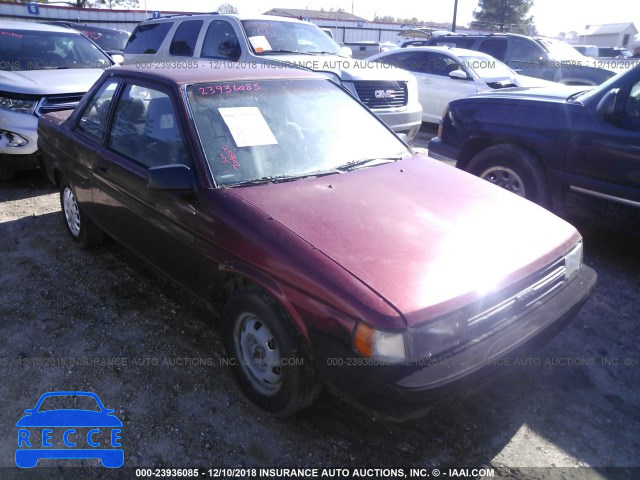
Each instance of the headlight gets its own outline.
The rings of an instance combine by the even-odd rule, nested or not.
[[[6,109],[11,111],[30,114],[33,114],[36,106],[38,102],[37,100],[31,100],[17,99],[5,97],[0,96],[0,108]]]
[[[411,356],[413,359],[422,358],[430,358],[459,345],[467,341],[467,326],[468,316],[462,309],[447,315],[439,320],[431,321],[419,326],[409,328],[408,334]]]
[[[406,361],[405,337],[403,332],[391,332],[378,330],[363,323],[359,323],[356,328],[354,334],[354,346],[356,351],[365,357],[377,359],[391,363],[398,363]]]
[[[583,253],[583,244],[581,240],[565,257],[565,279],[568,279],[578,272],[580,268],[582,263]]]

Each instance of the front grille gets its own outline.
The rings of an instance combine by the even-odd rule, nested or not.
[[[565,270],[564,257],[540,271],[506,291],[499,292],[498,298],[486,299],[481,305],[477,305],[467,323],[469,339],[476,338],[504,322],[517,316],[563,285],[565,278]],[[486,305],[492,305],[489,309]]]
[[[407,105],[408,90],[406,82],[388,81],[355,81],[354,86],[359,99],[368,107],[372,109],[385,109],[402,107]]]
[[[40,116],[47,113],[75,108],[83,96],[82,92],[75,94],[53,95],[43,98],[36,108],[35,115]]]

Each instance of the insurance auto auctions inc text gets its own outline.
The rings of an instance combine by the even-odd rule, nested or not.
[[[441,478],[491,478],[495,476],[494,468],[450,468],[442,470],[435,468],[325,468],[321,469],[313,468],[230,468],[217,469],[208,469],[206,476],[216,478],[294,478],[298,479],[307,478]]]

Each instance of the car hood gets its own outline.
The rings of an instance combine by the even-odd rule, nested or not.
[[[83,410],[52,410],[23,416],[17,423],[16,426],[21,427],[119,427],[123,425],[121,421],[116,417],[102,412]]]
[[[40,95],[82,93],[87,92],[104,71],[103,69],[62,69],[60,70],[37,70],[15,71],[0,71],[0,90],[13,93]]]
[[[364,60],[358,60],[351,58],[335,55],[273,55],[268,58],[273,61],[284,62],[307,68],[319,72],[329,72],[338,75],[342,81],[369,80],[400,80],[409,81],[412,77],[410,73],[397,67],[376,62]],[[373,77],[371,71],[376,71]]]
[[[417,155],[411,159],[331,176],[257,186],[234,188],[233,193],[285,227],[338,264],[399,310],[411,325],[479,299],[487,293],[501,288],[530,274],[566,253],[580,238],[572,226],[535,204],[450,166]]]
[[[549,102],[554,102],[563,103],[569,97],[575,93],[587,90],[594,87],[578,86],[569,86],[548,82],[551,85],[539,87],[508,88],[508,89],[485,91],[473,95],[474,97],[489,98],[514,99],[515,98],[519,99],[538,100]]]

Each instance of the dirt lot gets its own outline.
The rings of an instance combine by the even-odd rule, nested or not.
[[[26,408],[32,408],[42,393],[57,390],[83,390],[97,393],[123,422],[122,442],[127,470],[93,469],[83,478],[135,478],[135,467],[164,468],[300,467],[375,468],[411,467],[442,470],[442,477],[454,476],[447,468],[494,468],[494,478],[640,478],[640,453],[640,241],[596,231],[585,232],[585,262],[598,270],[600,284],[573,324],[535,356],[508,367],[509,373],[485,391],[438,406],[424,419],[402,424],[381,422],[357,412],[325,392],[313,407],[289,420],[276,420],[250,404],[237,387],[229,368],[220,364],[223,353],[214,315],[113,242],[93,250],[81,250],[73,245],[62,226],[57,192],[36,173],[0,186],[0,395],[3,404],[0,419],[0,478],[81,478],[69,465],[98,465],[97,461],[42,461],[34,470],[15,469],[16,423]]]

